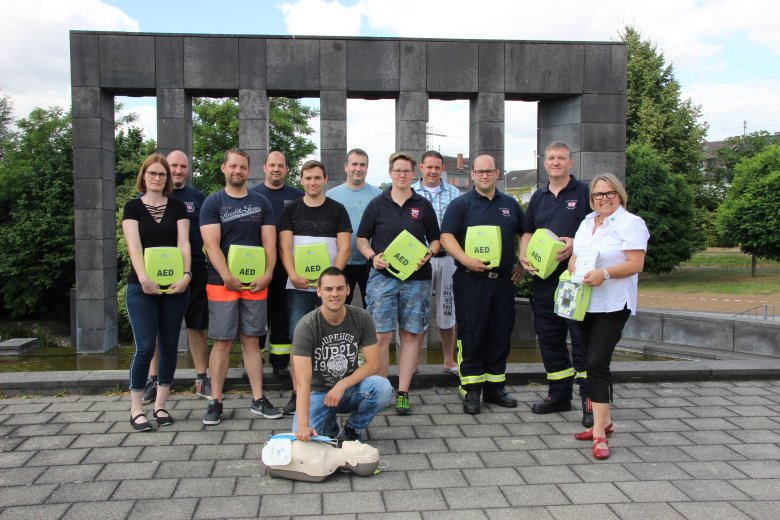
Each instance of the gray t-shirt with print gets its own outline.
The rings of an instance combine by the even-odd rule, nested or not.
[[[299,322],[294,331],[292,354],[312,358],[312,373],[311,390],[316,391],[327,391],[339,381],[352,374],[358,367],[358,354],[363,347],[377,344],[375,325],[369,313],[363,309],[345,305],[346,313],[344,320],[338,325],[332,325],[325,320],[319,307],[305,315]]]

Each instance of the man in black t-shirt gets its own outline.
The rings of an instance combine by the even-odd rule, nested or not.
[[[324,193],[327,177],[323,163],[311,159],[303,165],[301,171],[301,182],[304,188],[305,196],[286,205],[278,219],[277,225],[280,243],[279,248],[281,262],[286,272],[287,312],[290,326],[289,334],[291,338],[300,318],[318,306],[320,301],[315,288],[310,285],[310,280],[319,278],[319,272],[307,279],[296,273],[294,253],[296,247],[323,243],[327,247],[330,264],[343,270],[350,255],[351,225],[347,211],[342,204],[326,197]],[[297,396],[294,389],[290,403]],[[286,411],[295,411],[290,406],[286,406]]]
[[[302,318],[295,329],[292,348],[294,372],[298,389],[296,414],[293,421],[293,430],[300,441],[309,441],[312,435],[336,437],[339,432],[337,413],[350,413],[340,438],[344,440],[358,440],[374,417],[388,405],[392,396],[392,387],[386,378],[376,375],[379,369],[379,349],[373,320],[366,310],[344,304],[350,289],[342,269],[330,267],[322,273],[317,283],[317,293],[323,304]],[[361,365],[358,358],[362,351],[364,361]]]

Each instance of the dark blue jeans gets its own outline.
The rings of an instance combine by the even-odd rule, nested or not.
[[[130,389],[138,391],[144,389],[156,343],[159,351],[158,372],[159,384],[163,386],[172,385],[177,362],[178,339],[182,322],[189,300],[189,289],[183,293],[171,295],[145,295],[139,283],[128,283],[126,301],[136,347],[130,365]]]
[[[289,318],[289,337],[293,338],[295,328],[302,317],[316,308],[321,305],[321,299],[315,292],[293,289],[287,289],[287,310]]]

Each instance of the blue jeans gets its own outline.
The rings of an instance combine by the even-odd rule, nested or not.
[[[189,300],[189,289],[182,293],[170,295],[145,295],[139,283],[128,283],[126,302],[135,342],[135,349],[130,366],[130,389],[139,391],[144,389],[148,375],[151,361],[157,344],[159,353],[158,370],[159,385],[168,386],[172,384],[177,362],[178,341],[182,322]]]
[[[302,317],[316,308],[321,304],[321,300],[315,291],[309,291],[294,289],[287,289],[287,310],[289,318],[289,337],[293,339],[295,328]]]
[[[392,395],[392,387],[386,378],[374,375],[368,377],[346,390],[337,407],[328,407],[323,404],[327,392],[317,391],[312,391],[310,396],[309,419],[309,427],[314,429],[318,434],[336,438],[339,431],[337,420],[337,413],[351,413],[345,425],[362,434],[376,415],[389,405]],[[296,431],[297,417],[293,417],[293,431]]]

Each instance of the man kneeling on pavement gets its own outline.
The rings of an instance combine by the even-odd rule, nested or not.
[[[323,435],[344,440],[359,440],[375,415],[388,406],[392,396],[392,387],[387,379],[377,375],[379,368],[379,348],[374,324],[369,312],[344,303],[350,290],[345,276],[340,268],[328,267],[317,281],[317,295],[322,299],[322,305],[304,316],[295,327],[292,350],[294,371],[297,387],[297,399],[293,430],[300,441],[309,441],[312,435]],[[350,414],[342,430],[338,425],[337,413]],[[359,363],[359,353],[362,353],[363,363]]]

